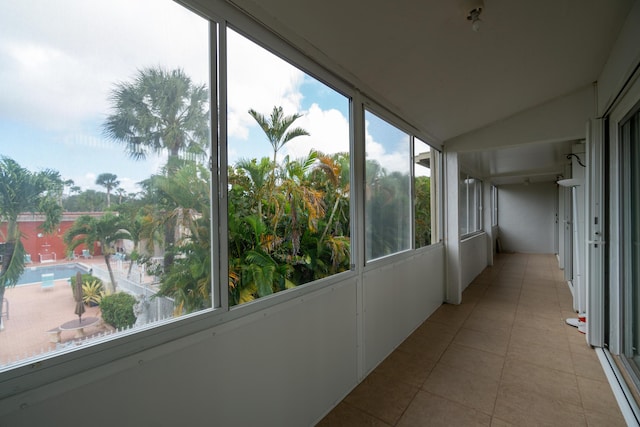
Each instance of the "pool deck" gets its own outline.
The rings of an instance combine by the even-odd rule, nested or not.
[[[47,288],[42,288],[40,283],[16,286],[5,290],[5,299],[9,301],[9,319],[3,318],[4,330],[0,331],[0,366],[43,353],[55,350],[57,344],[51,341],[49,331],[78,318],[74,313],[75,307],[75,302],[69,282],[66,278],[54,280],[54,286]],[[89,336],[107,331],[112,329],[109,325],[105,325],[102,321],[99,307],[86,307],[83,318],[96,317],[101,319],[91,326],[84,328],[84,335]],[[70,343],[75,339],[76,331],[72,330],[64,330],[59,333],[61,344]],[[104,259],[76,260],[82,263],[99,266]],[[43,265],[34,262],[27,267]],[[71,261],[60,261],[55,264],[69,263]],[[53,263],[46,263],[45,266],[51,266]]]

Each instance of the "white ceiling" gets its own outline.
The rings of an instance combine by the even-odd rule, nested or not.
[[[446,141],[575,91],[596,81],[634,0],[485,0],[480,32],[473,32],[461,6],[461,0],[231,0],[238,6],[283,34],[314,48],[309,54],[325,56],[364,85],[364,90],[391,105],[412,124],[446,145]],[[540,161],[551,152],[564,151],[548,144],[528,154],[542,156]],[[483,164],[484,169],[491,167],[498,171],[506,170],[506,166]],[[503,158],[513,160],[513,155],[493,156]]]

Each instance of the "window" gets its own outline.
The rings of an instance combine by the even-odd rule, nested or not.
[[[228,159],[229,289],[229,305],[236,305],[348,270],[350,266],[350,207],[349,99],[237,33],[228,30]]]
[[[493,227],[497,226],[498,224],[498,190],[497,186],[491,185],[491,197],[492,211],[491,209],[492,217],[492,221],[491,223]]]
[[[622,300],[622,315],[624,327],[622,331],[623,355],[628,363],[631,375],[636,384],[640,383],[640,292],[638,284],[640,280],[640,145],[640,106],[636,106],[635,111],[622,123],[620,131],[622,152],[621,183],[621,244]]]
[[[414,137],[414,223],[415,247],[418,248],[429,245],[437,240],[436,220],[437,216],[437,212],[435,208],[436,194],[436,176],[432,172],[436,167],[438,160],[438,152],[422,141]]]
[[[210,172],[209,22],[171,1],[124,0],[89,4],[81,0],[62,11],[59,3],[42,3],[36,8],[27,3],[5,2],[0,5],[0,61],[3,65],[0,83],[0,137],[3,142],[0,163],[0,186],[15,190],[0,197],[0,234],[7,244],[0,246],[3,259],[12,259],[0,270],[0,297],[9,302],[10,316],[2,318],[4,329],[0,334],[0,365],[4,369],[24,361],[25,356],[53,354],[74,344],[74,335],[84,334],[89,344],[93,335],[108,333],[118,337],[118,330],[207,309],[212,306]],[[80,290],[73,287],[78,272],[81,278]],[[105,325],[98,322],[98,302]],[[119,309],[128,314],[119,318]]]
[[[367,261],[410,249],[411,245],[411,179],[410,175],[411,165],[410,139],[409,135],[370,112],[365,110],[365,144],[366,154],[365,177],[365,248]]]
[[[477,232],[482,230],[482,181],[463,172],[460,176],[459,203],[459,213],[460,235],[463,236]]]
[[[91,355],[103,349],[92,345],[109,334],[118,341],[110,343],[110,354],[126,355],[140,347],[129,344],[140,338],[156,344],[221,320],[219,313],[263,297],[346,272],[353,266],[351,205],[352,137],[351,99],[333,88],[349,93],[339,80],[320,72],[330,86],[227,27],[202,18],[170,0],[117,0],[97,5],[77,0],[66,11],[59,5],[34,8],[14,2],[0,5],[0,135],[5,143],[0,158],[0,190],[0,219],[0,296],[4,331],[0,334],[0,372],[73,349],[87,349],[78,359],[89,366],[95,363]],[[365,169],[366,175],[364,217],[366,261],[436,242],[436,190],[439,155],[426,144],[366,110]],[[160,325],[181,318],[181,326],[139,334],[138,328]],[[251,307],[234,310],[234,317],[253,311]],[[78,344],[73,338],[80,333],[86,338]],[[227,43],[219,50],[209,43]],[[8,199],[10,192],[25,199]],[[135,335],[120,332],[133,327]],[[42,323],[33,322],[35,312]]]

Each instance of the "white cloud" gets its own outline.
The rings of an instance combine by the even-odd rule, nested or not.
[[[366,152],[367,158],[375,160],[389,173],[395,172],[408,173],[410,161],[408,139],[406,145],[402,144],[406,148],[395,151],[387,152],[386,145],[375,140],[373,135],[369,131],[369,122],[366,120],[365,127],[365,134]]]
[[[247,140],[249,133],[248,127],[257,126],[256,121],[247,113],[251,109],[268,116],[271,112],[274,106],[281,106],[286,114],[291,114],[300,110],[301,97],[300,88],[304,78],[304,73],[276,56],[236,33],[230,30],[228,40],[228,136]]]
[[[171,1],[135,0],[111,0],[107,2],[94,2],[67,0],[47,1],[25,0],[18,2],[0,2],[0,85],[0,115],[47,129],[69,129],[108,111],[108,95],[114,83],[128,79],[141,67],[161,65],[168,68],[181,67],[199,84],[208,81],[208,25],[206,21]]]
[[[339,152],[349,152],[349,126],[348,119],[340,112],[334,109],[328,110],[321,110],[319,106],[314,103],[307,112],[302,112],[303,116],[294,123],[293,126],[300,127],[308,131],[310,135],[293,139],[284,147],[284,155],[288,154],[293,158],[298,158],[306,156],[312,149],[328,154]]]
[[[107,141],[100,135],[100,125],[109,112],[109,94],[115,83],[130,80],[139,68],[160,65],[167,68],[181,67],[197,83],[208,83],[209,69],[208,22],[172,1],[166,0],[112,0],[105,2],[78,0],[24,0],[0,3],[0,123],[15,122],[40,131],[48,140],[26,135],[17,137],[16,141],[32,141],[34,147],[46,147],[57,155],[48,157],[43,149],[38,157],[31,155],[40,167],[53,167],[85,189],[99,189],[94,178],[101,172],[115,173],[127,191],[138,191],[134,183],[157,171],[167,158],[153,156],[144,163],[134,163],[126,159],[122,145]],[[279,159],[288,154],[295,158],[305,156],[313,148],[327,153],[349,150],[348,119],[337,110],[321,108],[315,103],[303,111],[305,73],[238,34],[230,32],[228,39],[228,132],[231,139],[250,141],[243,147],[229,147],[229,158],[233,160],[237,153],[270,153],[270,148],[257,124],[247,111],[252,108],[266,115],[270,114],[274,106],[282,106],[286,115],[300,112],[304,116],[293,125],[307,129],[312,136],[297,138],[285,147]],[[7,154],[29,158],[29,147],[7,149]],[[10,130],[0,128],[0,135]]]

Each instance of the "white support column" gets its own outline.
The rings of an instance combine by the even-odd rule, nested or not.
[[[459,174],[458,153],[452,152],[445,152],[445,180],[444,184],[445,190],[445,218],[446,222],[445,231],[445,242],[447,262],[447,271],[445,301],[454,304],[460,304],[462,301],[461,278],[460,245],[459,218]]]

